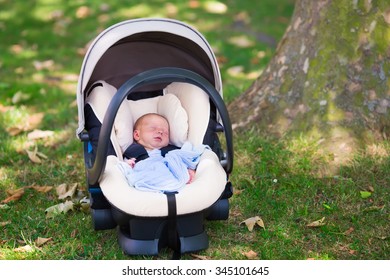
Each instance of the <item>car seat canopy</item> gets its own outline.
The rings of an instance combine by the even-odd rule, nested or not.
[[[147,18],[121,22],[106,29],[92,42],[84,58],[78,82],[77,93],[79,124],[76,134],[78,138],[84,129],[85,120],[83,110],[87,92],[96,81],[101,80],[105,81],[117,88],[134,75],[151,69],[165,67],[175,67],[190,70],[200,75],[209,81],[222,96],[222,86],[221,77],[216,58],[210,46],[203,35],[185,23],[170,19],[163,19]],[[165,88],[167,84],[160,85],[156,84],[139,90],[150,90]]]

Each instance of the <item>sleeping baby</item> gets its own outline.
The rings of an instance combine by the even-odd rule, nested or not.
[[[133,136],[135,142],[128,147],[124,154],[125,162],[120,162],[119,167],[130,185],[138,189],[146,191],[169,192],[173,192],[178,190],[194,180],[196,167],[204,150],[208,146],[200,145],[194,148],[191,143],[187,142],[180,149],[173,145],[169,144],[169,126],[168,121],[162,116],[154,113],[150,113],[144,115],[137,120],[134,126]]]

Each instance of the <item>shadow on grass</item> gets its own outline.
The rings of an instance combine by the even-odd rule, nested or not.
[[[378,144],[377,148],[381,154],[370,151],[369,147],[357,155],[349,165],[340,167],[339,175],[331,177],[318,177],[318,171],[325,167],[329,158],[318,155],[319,147],[313,143],[305,144],[306,148],[301,146],[297,151],[289,142],[262,139],[255,136],[240,135],[237,141],[235,169],[231,179],[238,191],[232,201],[232,215],[229,225],[230,229],[228,234],[230,242],[245,244],[250,249],[258,253],[262,259],[389,259],[389,226],[390,176],[388,171],[390,167],[390,151],[388,143]],[[260,216],[264,220],[265,229],[258,228],[253,232],[248,232],[246,228],[238,226],[241,221],[251,216]],[[309,224],[324,218],[324,224],[317,227],[308,227]],[[361,192],[368,193],[369,197],[365,197]]]

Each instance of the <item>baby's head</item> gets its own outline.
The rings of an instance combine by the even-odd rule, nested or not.
[[[158,114],[153,113],[149,113],[142,116],[135,122],[134,127],[133,136],[135,141],[143,146],[148,150],[159,149],[168,145],[169,143],[169,124],[167,120],[162,116]]]

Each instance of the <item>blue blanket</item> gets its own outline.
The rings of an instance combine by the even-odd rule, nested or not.
[[[129,185],[143,191],[166,192],[174,192],[184,187],[189,180],[189,176],[188,169],[196,169],[202,154],[208,146],[204,145],[200,145],[195,147],[189,142],[185,142],[181,149],[173,150],[169,152],[163,157],[160,150],[156,149],[149,152],[149,158],[138,162],[135,165],[133,169],[126,162],[119,162],[118,167],[124,175]]]

